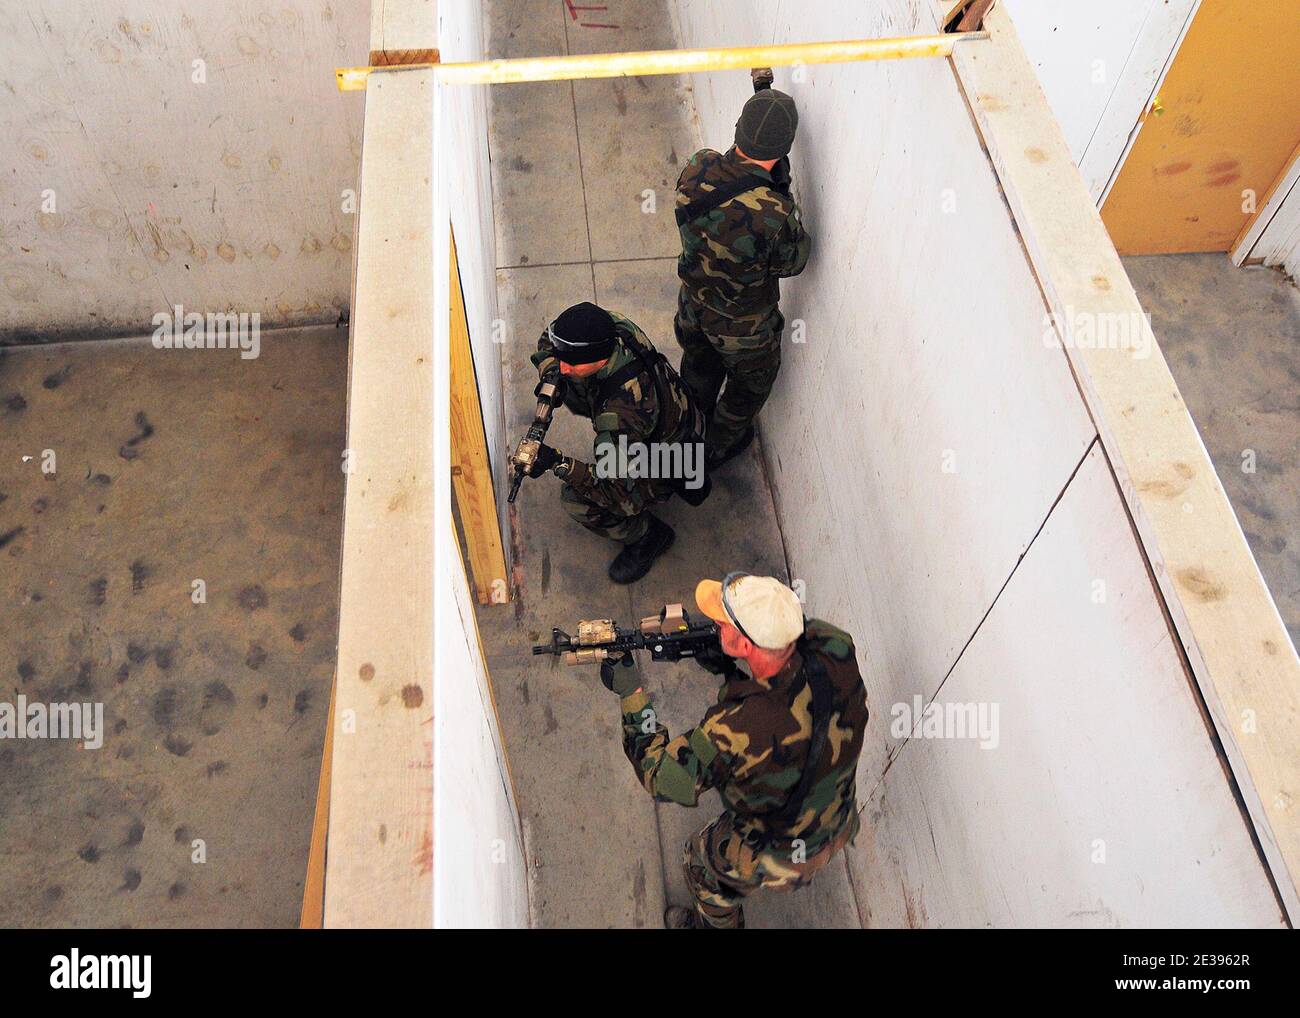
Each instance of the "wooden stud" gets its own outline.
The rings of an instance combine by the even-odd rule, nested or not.
[[[350,338],[346,492],[341,562],[336,711],[340,722],[332,758],[324,921],[327,927],[429,927],[432,922],[434,587],[434,434],[435,229],[432,186],[435,85],[430,71],[386,74],[367,91],[362,155],[355,291]]]
[[[509,578],[501,536],[501,530],[486,439],[453,233],[451,241],[450,296],[450,370],[451,388],[450,411],[452,470],[454,492],[467,547],[476,597],[480,604],[505,603],[510,599]]]
[[[438,49],[371,50],[369,54],[369,65],[381,67],[420,64],[435,64],[439,62],[440,56]]]
[[[331,687],[331,694],[318,786],[299,925],[300,929],[319,929],[323,927],[324,909],[325,864],[329,811],[329,804],[335,710],[336,678]]]

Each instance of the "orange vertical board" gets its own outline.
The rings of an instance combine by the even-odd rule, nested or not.
[[[1163,113],[1149,112],[1101,212],[1120,254],[1143,254],[1227,251],[1257,208],[1262,206],[1300,137],[1300,0],[1203,0],[1158,94]]]

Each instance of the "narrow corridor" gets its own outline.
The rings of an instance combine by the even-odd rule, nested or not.
[[[639,785],[621,749],[618,700],[601,686],[595,666],[574,668],[531,656],[529,645],[547,639],[552,625],[571,631],[580,618],[612,617],[625,626],[675,600],[692,610],[696,581],[738,569],[787,577],[782,540],[757,444],[717,476],[711,498],[694,509],[675,499],[657,511],[677,532],[676,544],[643,580],[625,589],[610,584],[604,573],[617,548],[579,528],[563,511],[555,478],[526,481],[515,505],[517,602],[480,610],[480,625],[526,829],[534,926],[660,926],[664,904],[687,902],[680,860],[685,839],[721,812],[717,793],[709,793],[696,809],[654,803]],[[545,324],[570,304],[588,299],[631,318],[676,365],[681,357],[671,329],[677,290],[675,263],[679,243],[672,212],[677,174],[690,153],[703,146],[725,149],[731,138],[700,139],[689,80],[665,76],[491,87],[491,144],[497,237],[499,313],[508,327],[503,348],[507,431],[513,443],[531,420],[536,374],[528,359]],[[676,47],[667,4],[611,0],[594,26],[558,0],[517,0],[492,4],[488,51],[494,58]],[[750,927],[857,927],[860,921],[843,854],[809,888],[790,894],[762,893],[745,906]],[[645,656],[639,662],[661,717],[674,735],[693,727],[716,696],[716,678],[693,665],[652,664]],[[563,452],[585,457],[591,451],[591,425],[562,412],[550,432],[550,443]]]

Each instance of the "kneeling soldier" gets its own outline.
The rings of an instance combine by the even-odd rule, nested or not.
[[[734,146],[723,154],[707,149],[696,152],[679,175],[675,213],[682,243],[677,269],[681,284],[674,332],[683,351],[681,372],[708,417],[708,452],[711,468],[739,454],[754,439],[753,421],[769,395],[780,368],[783,318],[779,310],[779,278],[798,275],[807,264],[811,243],[792,195],[788,154],[795,136],[798,116],[793,98],[771,88],[771,70],[753,71],[755,94],[748,100],[737,123]]]
[[[627,585],[643,577],[674,540],[675,532],[648,509],[678,493],[691,504],[698,505],[710,490],[703,465],[704,418],[682,380],[634,322],[585,301],[567,309],[546,328],[532,357],[543,383],[552,382],[559,385],[564,405],[573,413],[590,418],[595,431],[594,464],[586,464],[543,444],[528,476],[537,477],[549,469],[564,481],[560,497],[567,511],[588,530],[624,544],[607,572],[613,582]],[[673,464],[669,477],[643,467],[647,461]],[[630,464],[639,451],[641,468],[619,472],[608,464]]]
[[[702,580],[695,591],[699,609],[719,624],[722,655],[696,661],[724,678],[717,702],[693,730],[674,739],[658,721],[629,654],[601,664],[602,682],[621,696],[624,750],[643,785],[656,799],[694,806],[703,790],[718,787],[726,811],[686,843],[683,862],[694,908],[669,907],[664,916],[668,928],[743,928],[742,898],[761,887],[783,890],[805,885],[858,831],[854,776],[868,718],[865,688],[858,670],[851,636],[824,621],[805,620],[795,592],[775,578],[732,573],[722,581]],[[734,659],[744,660],[750,672],[740,671]]]

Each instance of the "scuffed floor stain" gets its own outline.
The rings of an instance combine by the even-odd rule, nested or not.
[[[7,681],[33,701],[91,700],[103,702],[103,747],[92,751],[58,739],[0,743],[0,797],[6,812],[30,818],[7,839],[0,857],[0,926],[293,926],[297,922],[334,659],[338,578],[343,482],[336,451],[343,446],[347,335],[331,327],[263,335],[259,359],[213,357],[213,351],[156,352],[147,339],[5,350],[0,399],[22,393],[22,410],[0,403],[6,441],[35,459],[0,465],[1,645],[11,652]],[[57,451],[57,470],[41,472],[43,449]],[[203,579],[207,598],[193,599],[194,579]]]

